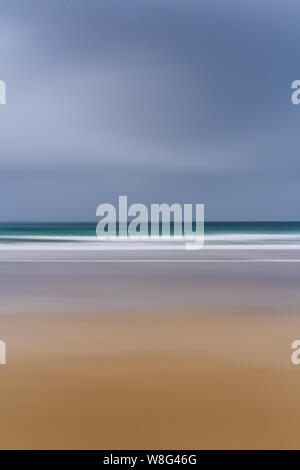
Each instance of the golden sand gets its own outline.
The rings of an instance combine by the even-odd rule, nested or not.
[[[13,315],[0,317],[0,336],[7,344],[7,365],[0,367],[0,448],[5,449],[135,449],[300,448],[300,366],[291,365],[291,341],[300,338],[300,318],[296,313],[247,311],[225,312],[204,312],[196,311],[117,313],[90,315]]]

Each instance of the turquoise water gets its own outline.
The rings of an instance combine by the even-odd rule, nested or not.
[[[255,244],[300,245],[300,222],[205,222],[205,245]],[[28,243],[34,244],[43,243],[65,243],[76,242],[80,243],[96,241],[96,223],[76,223],[0,223],[0,244],[5,245],[11,244]],[[173,233],[173,227],[171,223],[171,233]]]

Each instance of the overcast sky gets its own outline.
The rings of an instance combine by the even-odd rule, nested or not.
[[[296,0],[98,0],[0,0],[0,79],[7,83],[7,105],[0,105],[0,221],[25,220],[94,220],[97,204],[116,201],[119,194],[127,194],[130,202],[206,203],[206,218],[212,220],[300,220],[300,106],[291,105],[291,82],[300,78],[300,3]]]

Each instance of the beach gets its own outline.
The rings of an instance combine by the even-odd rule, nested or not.
[[[234,251],[196,254],[136,253],[94,253],[91,262],[86,261],[86,253],[73,253],[69,263],[66,253],[59,263],[52,254],[39,252],[8,253],[0,261],[0,339],[7,343],[7,365],[0,365],[0,448],[6,449],[198,449],[299,448],[300,422],[300,367],[291,363],[291,342],[300,337],[299,294],[300,264],[296,261],[299,252],[287,253],[282,263],[280,252],[269,253]]]
[[[0,328],[8,346],[7,366],[1,366],[0,439],[2,449],[171,449],[175,448],[192,449],[299,448],[300,417],[300,367],[290,364],[291,342],[300,330],[300,319],[296,313],[235,311],[202,311],[195,310],[134,313],[123,313],[68,315],[10,315],[0,317]]]
[[[300,125],[300,74],[298,49],[300,2],[137,0],[120,1],[72,0],[1,0],[0,41],[1,62],[0,93],[0,450],[96,450],[92,453],[67,453],[68,464],[118,464],[112,457],[125,456],[119,464],[203,464],[203,449],[300,449],[300,221],[298,204],[300,193],[299,129]],[[27,456],[32,467],[35,458],[31,453],[17,453],[24,465]],[[141,459],[136,450],[146,450]]]

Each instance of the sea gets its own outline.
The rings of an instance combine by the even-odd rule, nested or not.
[[[0,250],[9,250],[20,249],[67,250],[104,249],[108,246],[113,249],[113,247],[124,248],[130,243],[122,238],[121,243],[111,244],[97,238],[96,231],[96,222],[71,222],[19,223],[0,223]],[[300,222],[250,222],[205,222],[204,227],[204,249],[276,249],[300,249]],[[169,249],[181,245],[172,240],[174,228],[171,222],[171,236],[167,243],[161,243],[153,244],[151,240],[151,246]],[[148,241],[143,240],[143,242],[135,245],[147,249]],[[152,232],[149,226],[148,235]]]

